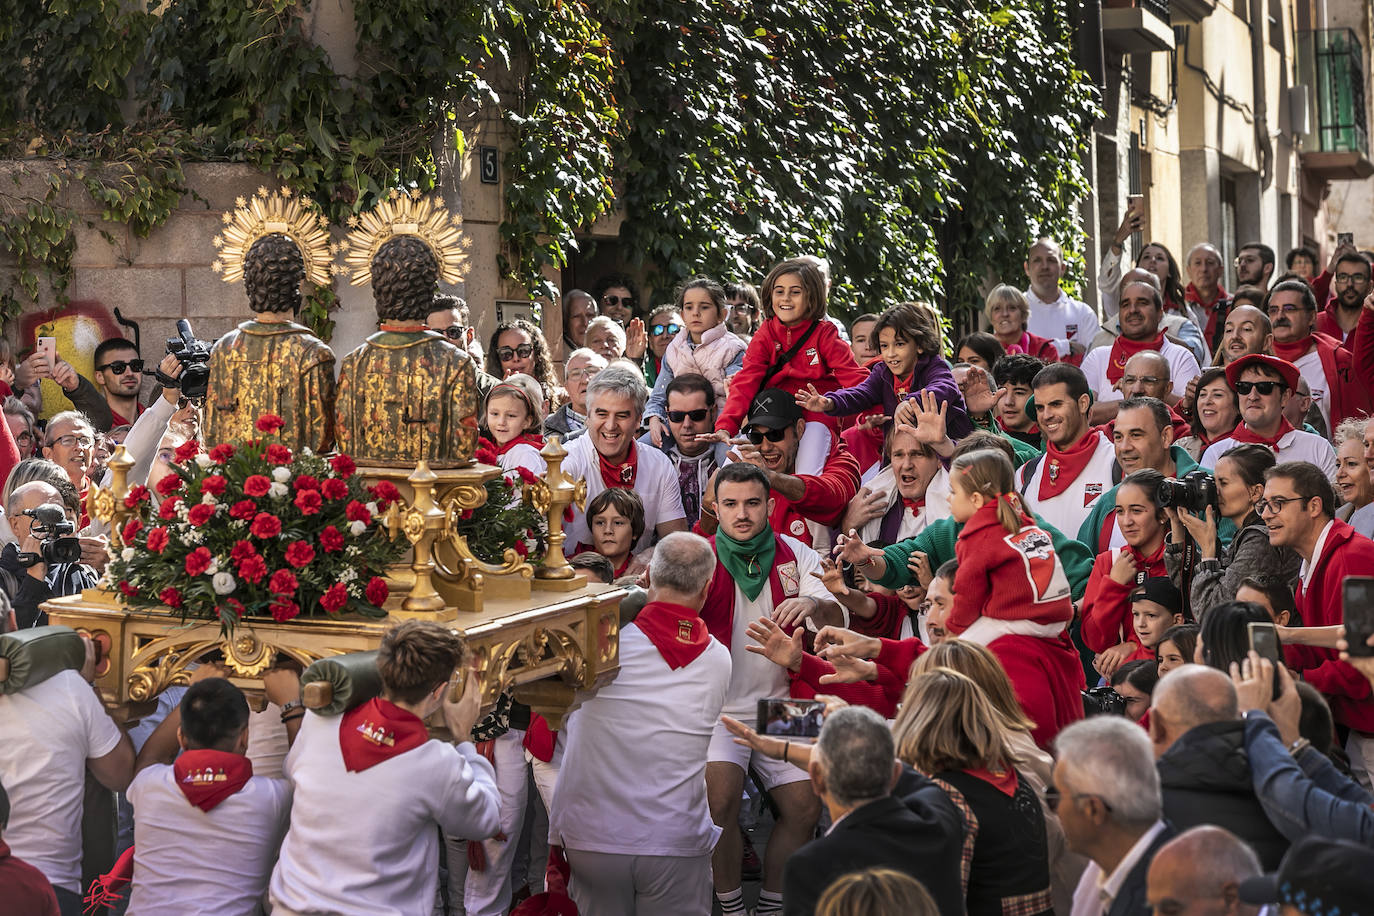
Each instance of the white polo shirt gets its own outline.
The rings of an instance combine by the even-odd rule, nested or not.
[[[1049,470],[1050,458],[1046,453],[1021,466],[1016,473],[1016,483],[1027,508],[1066,535],[1073,536],[1079,531],[1097,500],[1114,486],[1112,479],[1116,460],[1114,445],[1104,433],[1096,432],[1099,437],[1098,445],[1084,469],[1072,483],[1056,496],[1043,500],[1038,497],[1041,479]],[[1031,463],[1037,464],[1034,473],[1028,473]]]
[[[637,444],[638,460],[634,489],[645,505],[645,531],[632,549],[636,553],[649,547],[654,542],[656,525],[685,518],[676,465],[658,449]],[[598,455],[588,433],[567,445],[568,455],[561,467],[573,480],[584,479],[587,485],[586,504],[606,489],[600,473]],[[568,544],[591,543],[590,531],[584,511],[573,506],[573,520],[565,526]]]
[[[1314,402],[1318,405],[1324,423],[1327,429],[1331,429],[1331,393],[1332,381],[1327,378],[1318,350],[1315,346],[1293,363],[1303,379],[1307,381]]]
[[[1335,454],[1330,442],[1315,434],[1302,430],[1292,430],[1277,441],[1276,457],[1278,462],[1305,461],[1318,466],[1333,482],[1337,471]],[[1215,468],[1216,462],[1226,452],[1240,443],[1230,436],[1212,444],[1203,454],[1199,462],[1202,467],[1209,469]]]
[[[1048,303],[1041,300],[1028,288],[1025,293],[1030,309],[1027,330],[1032,334],[1053,340],[1061,358],[1069,355],[1071,342],[1079,343],[1085,348],[1090,344],[1100,328],[1098,317],[1091,307],[1080,301],[1072,299],[1062,289],[1057,300]]]
[[[24,691],[0,697],[0,781],[8,795],[12,813],[2,836],[16,857],[38,868],[55,888],[81,893],[82,819],[86,760],[101,758],[115,750],[123,736],[90,686],[75,670],[65,670]]]
[[[916,536],[932,522],[950,516],[948,503],[950,488],[947,470],[941,467],[928,485],[925,498],[926,504],[919,512],[905,511],[894,540],[903,540]],[[887,496],[886,510],[890,511],[901,499],[890,463],[866,486],[875,491],[884,491]],[[880,536],[884,515],[874,519],[865,524],[860,532],[861,539],[866,543],[871,543]]]
[[[1183,397],[1190,381],[1201,373],[1197,358],[1190,350],[1173,342],[1166,337],[1158,350],[1170,366],[1171,387],[1175,395]],[[1114,401],[1123,399],[1122,393],[1114,388],[1106,374],[1111,362],[1111,346],[1100,346],[1090,351],[1084,356],[1081,367],[1098,401]]]
[[[128,916],[151,916],[173,912],[190,916],[256,916],[290,815],[291,790],[286,780],[254,776],[238,791],[207,812],[192,804],[177,785],[173,766],[158,764],[141,771],[126,792],[135,812],[135,867]]]

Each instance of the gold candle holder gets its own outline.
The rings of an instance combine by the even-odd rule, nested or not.
[[[109,549],[114,552],[122,548],[122,530],[124,523],[132,513],[125,505],[124,501],[129,491],[128,476],[135,463],[121,442],[106,464],[111,472],[111,484],[109,488],[92,487],[87,498],[87,511],[90,516],[109,525]]]
[[[400,615],[422,615],[432,619],[445,610],[446,602],[434,587],[435,562],[433,554],[436,539],[445,527],[446,515],[433,498],[437,476],[430,468],[427,461],[422,459],[407,480],[413,489],[414,497],[411,506],[402,513],[400,520],[401,530],[413,547],[411,568],[414,574],[414,584],[402,603]]]
[[[530,497],[535,508],[546,516],[548,523],[548,548],[539,566],[535,569],[533,586],[537,588],[556,591],[572,591],[585,585],[568,562],[563,547],[567,537],[563,529],[564,510],[573,503],[580,509],[584,507],[586,498],[586,484],[584,480],[573,480],[562,470],[562,463],[568,454],[557,435],[550,436],[541,453],[547,464],[545,479],[531,486]]]

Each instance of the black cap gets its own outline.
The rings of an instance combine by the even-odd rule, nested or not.
[[[780,389],[770,388],[762,391],[755,397],[751,405],[746,425],[751,426],[761,426],[772,429],[785,428],[793,425],[803,417],[803,411],[797,404],[794,395]]]
[[[1169,577],[1148,577],[1130,596],[1130,602],[1146,600],[1159,604],[1171,613],[1182,613],[1182,596],[1180,591]]]
[[[1241,883],[1239,893],[1241,900],[1253,904],[1286,904],[1306,914],[1329,916],[1369,916],[1374,913],[1374,849],[1358,843],[1315,836],[1307,836],[1294,843],[1285,855],[1276,874],[1254,876]]]

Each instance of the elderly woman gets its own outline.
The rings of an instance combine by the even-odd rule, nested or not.
[[[1026,353],[1049,362],[1058,361],[1058,353],[1053,341],[1029,333],[1027,327],[1030,314],[1029,304],[1022,291],[1013,286],[1003,284],[994,288],[986,297],[984,313],[990,324],[992,333],[1007,354]]]
[[[1345,421],[1337,427],[1334,439],[1337,447],[1337,472],[1335,480],[1337,491],[1345,503],[1336,510],[1336,517],[1346,522],[1367,537],[1374,537],[1374,478],[1365,456],[1365,437],[1370,420],[1353,418]]]
[[[593,319],[588,323],[585,338],[585,346],[595,352],[609,362],[625,356],[627,341],[625,330],[616,322],[608,316],[602,315]]]

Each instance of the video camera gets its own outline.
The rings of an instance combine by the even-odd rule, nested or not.
[[[1126,700],[1110,686],[1098,686],[1086,689],[1081,692],[1085,716],[1090,717],[1098,715],[1111,715],[1126,716]]]
[[[212,344],[196,338],[187,319],[177,320],[178,337],[167,339],[166,353],[175,354],[183,368],[179,379],[170,379],[159,370],[145,370],[145,374],[156,376],[158,382],[167,387],[178,387],[184,397],[198,400],[204,399],[208,390],[209,369],[208,365]]]
[[[39,553],[19,553],[17,559],[21,566],[30,567],[40,562],[50,566],[81,561],[81,547],[79,539],[74,536],[75,526],[61,506],[50,503],[45,503],[34,508],[24,510],[22,514],[34,519],[29,531],[32,537],[41,542]]]
[[[1195,469],[1187,473],[1181,478],[1167,478],[1159,483],[1156,492],[1156,502],[1161,507],[1173,507],[1177,509],[1202,514],[1209,505],[1215,509],[1218,505],[1218,497],[1215,481],[1205,470]]]

